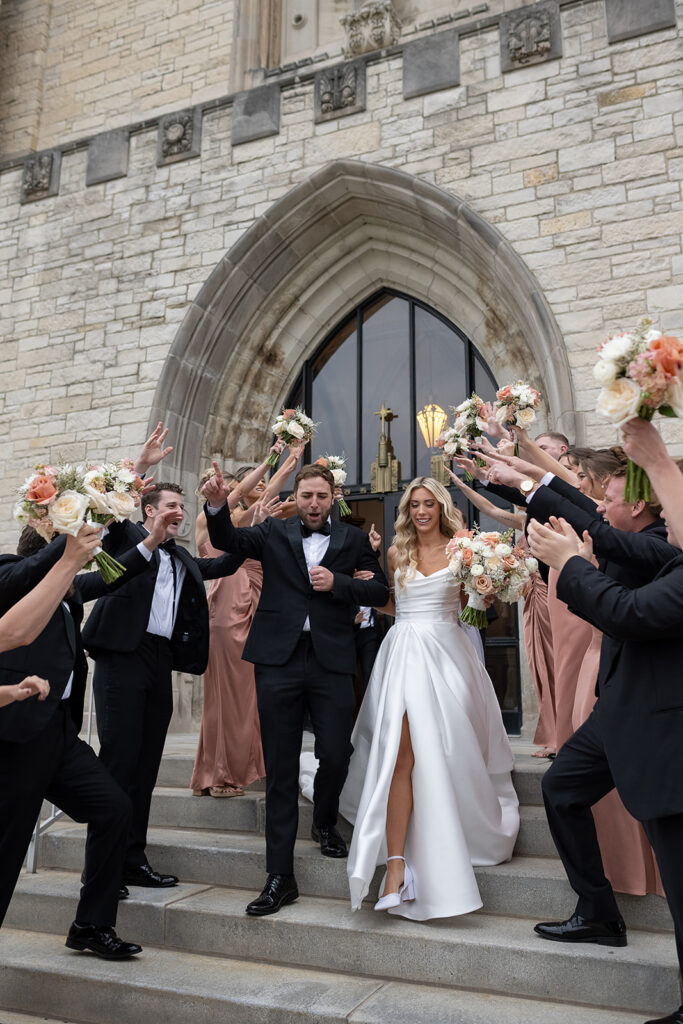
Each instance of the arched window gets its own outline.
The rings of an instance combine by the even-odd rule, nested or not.
[[[325,453],[346,455],[348,475],[344,491],[356,523],[367,530],[373,522],[383,534],[384,549],[390,545],[396,512],[405,485],[417,475],[430,475],[430,462],[436,451],[425,443],[417,416],[427,405],[438,405],[452,421],[451,408],[475,391],[486,401],[494,399],[497,385],[487,365],[471,342],[455,325],[429,307],[407,295],[386,288],[364,302],[327,336],[316,352],[305,363],[287,401],[288,406],[300,405],[320,424],[306,457],[312,461]],[[509,732],[519,731],[521,724],[517,607],[496,603],[486,638],[486,660]],[[371,465],[377,457],[381,426],[377,413],[383,402],[395,415],[389,426],[395,455],[401,467],[397,491],[379,494],[371,492]],[[455,487],[450,493],[470,524],[476,517],[476,512]],[[482,518],[482,527],[500,528]]]

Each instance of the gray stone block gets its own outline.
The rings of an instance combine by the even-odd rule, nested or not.
[[[60,150],[49,150],[29,156],[24,162],[21,186],[20,199],[21,204],[31,202],[58,194],[60,177],[62,154]]]
[[[314,81],[314,123],[320,123],[364,111],[366,106],[366,69],[364,61],[358,60],[332,66],[316,73]]]
[[[449,29],[407,44],[403,51],[403,97],[407,99],[454,87],[460,84],[459,49],[459,37],[457,29]]]
[[[502,14],[500,20],[501,66],[503,72],[534,64],[556,59],[562,55],[562,43],[560,9],[557,0],[546,0],[546,2],[538,3]]]
[[[605,0],[608,42],[613,43],[663,29],[677,26],[674,0]]]
[[[236,95],[233,105],[233,112],[231,142],[233,146],[278,134],[280,130],[280,89],[278,85],[264,85]]]
[[[108,132],[94,137],[89,144],[86,171],[86,186],[89,186],[126,176],[128,168],[129,148],[129,132],[125,129]]]
[[[160,118],[158,129],[157,144],[157,166],[173,163],[200,156],[201,146],[201,137],[202,115],[200,106],[169,114]]]

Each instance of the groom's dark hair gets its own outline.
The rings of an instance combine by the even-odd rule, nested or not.
[[[332,494],[334,494],[335,484],[333,475],[327,467],[316,463],[303,466],[297,473],[294,482],[293,491],[296,492],[301,481],[316,477],[325,479],[329,486]]]

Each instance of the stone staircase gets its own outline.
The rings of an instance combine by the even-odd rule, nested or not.
[[[137,961],[112,964],[68,951],[62,941],[74,912],[83,857],[84,828],[65,820],[44,837],[38,875],[22,875],[0,937],[0,1024],[66,1019],[91,1024],[212,1024],[219,1020],[237,1024],[501,1024],[640,1024],[679,1005],[678,976],[671,922],[663,899],[623,897],[619,901],[630,930],[626,949],[593,946],[575,947],[541,941],[532,931],[536,920],[565,917],[575,902],[549,836],[541,803],[540,782],[545,764],[518,754],[514,780],[521,800],[522,827],[512,863],[477,870],[485,909],[457,919],[420,923],[374,914],[371,903],[355,915],[349,908],[345,862],[323,858],[310,838],[311,806],[302,800],[295,870],[301,894],[299,902],[266,919],[248,919],[243,910],[265,879],[264,794],[258,787],[232,800],[195,799],[188,790],[193,758],[188,751],[166,755],[153,801],[149,855],[152,864],[183,879],[176,889],[157,891],[136,889],[120,908],[117,931],[146,947]],[[375,896],[381,873],[378,869],[370,895]]]

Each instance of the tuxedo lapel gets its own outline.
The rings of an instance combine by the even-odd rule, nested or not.
[[[60,606],[64,621],[65,629],[70,647],[75,656],[76,653],[76,632],[73,617],[70,611],[62,605]]]
[[[321,562],[322,566],[329,567],[336,554],[342,549],[346,537],[347,531],[345,525],[338,521],[333,519],[331,523],[330,541],[326,552]]]
[[[306,581],[310,583],[309,575],[303,548],[301,529],[301,523],[298,516],[292,516],[285,522],[287,538],[292,550],[298,565],[304,574]]]

